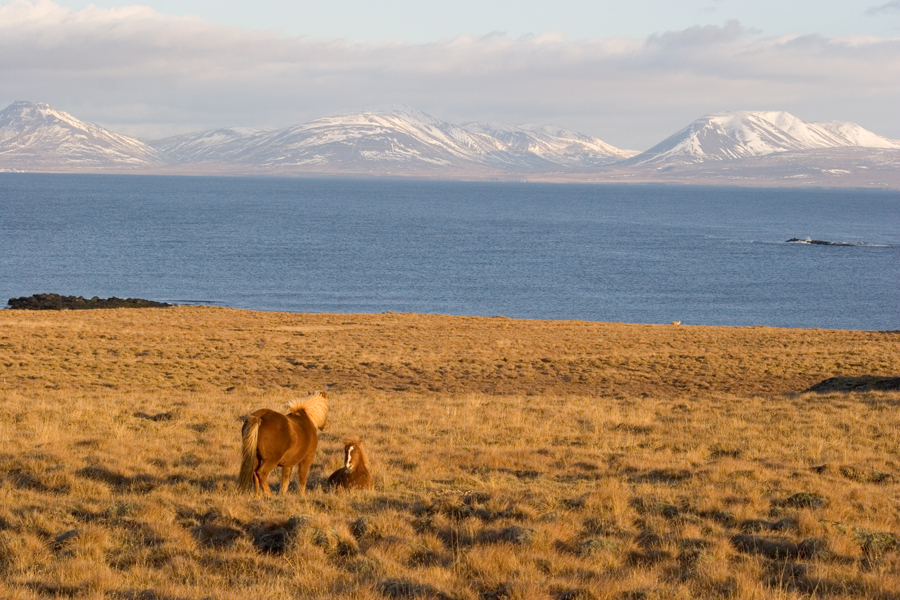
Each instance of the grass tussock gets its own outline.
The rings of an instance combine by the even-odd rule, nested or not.
[[[174,600],[264,598],[455,599],[819,598],[900,599],[900,392],[797,393],[834,375],[896,375],[900,369],[895,333],[636,326],[399,315],[278,315],[194,308],[168,310],[55,313],[0,313],[0,597],[27,600],[50,597]],[[288,403],[316,387],[329,390],[329,417],[304,496],[292,485],[285,496],[259,500],[238,491],[240,416],[263,406],[285,411]],[[368,452],[376,489],[329,495],[322,485],[341,464],[344,438],[359,437]]]

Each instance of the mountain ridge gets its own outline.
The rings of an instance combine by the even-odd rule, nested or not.
[[[251,161],[270,168],[331,163],[387,162],[416,163],[425,167],[481,166],[526,169],[538,166],[550,167],[584,163],[595,165],[610,164],[635,153],[620,150],[598,139],[552,126],[528,127],[506,125],[484,126],[455,125],[409,107],[402,107],[378,111],[362,111],[321,118],[305,123],[260,133],[242,140],[226,139],[218,146],[193,142],[198,134],[170,137],[150,144],[165,154],[174,154],[180,160],[226,160]]]
[[[47,104],[18,101],[0,112],[0,171],[135,172],[166,174],[385,176],[468,179],[605,182],[717,183],[745,185],[826,185],[900,188],[900,142],[875,134],[854,123],[839,121],[808,123],[784,111],[729,111],[703,116],[645,152],[619,149],[597,138],[556,126],[536,123],[514,125],[480,122],[456,125],[407,106],[348,112],[271,130],[236,127],[196,132],[145,142],[82,121]]]

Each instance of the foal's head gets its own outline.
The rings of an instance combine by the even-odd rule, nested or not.
[[[344,466],[348,471],[352,471],[360,465],[365,466],[367,461],[366,456],[358,440],[354,439],[345,440],[344,457]]]

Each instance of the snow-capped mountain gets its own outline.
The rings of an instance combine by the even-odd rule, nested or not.
[[[705,183],[743,185],[888,187],[900,190],[900,140],[887,139],[852,123],[833,121],[809,124],[785,112],[724,112],[703,117],[644,153],[621,150],[598,139],[558,127],[538,124],[512,125],[488,123],[452,124],[408,107],[347,113],[275,130],[229,128],[182,135],[146,143],[79,120],[45,104],[18,101],[0,112],[0,170],[123,172],[245,175],[250,174],[298,175],[311,174],[552,181]]]
[[[251,163],[268,168],[280,168],[329,165],[382,167],[386,165],[435,168],[450,167],[462,162],[469,163],[475,157],[495,149],[491,141],[481,136],[473,136],[456,126],[411,109],[393,109],[381,112],[367,111],[317,119],[307,123],[257,134],[238,141],[230,141],[220,146],[220,160],[234,160]],[[173,140],[162,140],[158,147],[164,150]]]
[[[158,151],[141,141],[109,131],[97,125],[83,122],[69,114],[42,103],[18,101],[0,112],[0,168],[24,168],[29,169],[139,167],[162,164],[163,158]]]
[[[306,167],[381,168],[410,168],[433,171],[483,168],[556,170],[562,167],[594,166],[611,163],[634,154],[619,150],[595,138],[549,126],[455,125],[408,107],[401,107],[382,111],[364,111],[317,119],[311,122],[268,132],[224,130],[169,138],[152,143],[157,149],[181,162],[236,162],[256,165],[261,168],[281,170]]]
[[[530,154],[553,163],[574,167],[597,166],[611,164],[638,154],[637,151],[621,150],[599,139],[558,127],[538,124],[509,125],[488,123],[471,123],[463,126],[466,131],[487,135],[501,143],[506,153]]]
[[[717,113],[700,118],[687,127],[629,161],[633,164],[669,162],[689,163],[764,156],[776,153],[803,151],[830,148],[844,148],[861,147],[891,149],[900,149],[900,141],[881,137],[853,123],[832,121],[821,123],[808,123],[784,111],[733,111]]]
[[[263,130],[247,128],[224,128],[213,130],[181,135],[148,143],[175,163],[183,163],[213,161],[221,161],[227,157],[232,159],[240,155],[245,148],[249,140],[264,133]]]

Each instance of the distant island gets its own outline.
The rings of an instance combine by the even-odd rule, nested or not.
[[[436,179],[610,183],[649,183],[811,187],[859,187],[900,189],[900,141],[880,136],[853,123],[836,121],[808,123],[784,111],[727,111],[704,116],[644,152],[616,148],[598,138],[551,125],[480,123],[454,125],[409,107],[348,113],[272,130],[229,128],[185,134],[154,141],[141,141],[83,121],[41,102],[16,102],[0,112],[0,171],[163,174],[178,175],[230,175],[405,177]]]

